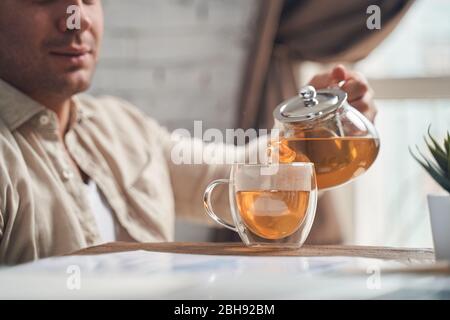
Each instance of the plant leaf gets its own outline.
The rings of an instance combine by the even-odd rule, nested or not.
[[[447,174],[449,169],[448,166],[448,160],[447,155],[443,152],[441,152],[433,147],[427,140],[425,137],[425,141],[427,145],[429,150],[433,156],[439,166],[444,172],[446,174]]]
[[[447,177],[450,181],[450,134],[448,131],[447,134],[447,140],[445,144],[447,151],[447,167],[448,169],[447,173]]]
[[[441,146],[439,144],[434,138],[431,134],[430,129],[431,131],[431,124],[428,128],[428,135],[434,145],[436,150],[441,153],[445,155],[445,153]]]
[[[447,136],[445,140],[444,138],[444,145],[448,156],[449,153],[450,155],[450,133],[448,130],[447,132]]]
[[[446,153],[447,171],[447,178],[450,179],[450,133],[448,130],[447,132],[447,136],[448,137],[444,138],[444,145],[447,155]]]
[[[446,173],[437,165],[433,162],[427,159],[427,157],[421,152],[417,146],[416,146],[418,154],[422,157],[423,161],[425,161],[426,165],[430,167],[442,176],[445,177],[446,177]]]
[[[433,166],[420,152],[420,150],[418,150],[420,156],[424,158],[425,162],[424,162],[420,159],[413,153],[411,149],[409,149],[410,153],[413,157],[430,175],[437,183],[447,191],[450,192],[450,181],[444,176],[442,176],[442,172],[439,172],[438,168],[433,167]]]
[[[450,184],[446,178],[441,176],[440,174],[435,171],[434,170],[433,168],[425,166],[421,164],[423,167],[438,184],[447,191],[450,192]]]

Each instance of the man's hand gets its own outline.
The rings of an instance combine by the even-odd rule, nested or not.
[[[341,87],[348,95],[348,103],[354,107],[366,116],[369,120],[373,122],[376,116],[377,112],[373,99],[373,91],[365,77],[360,73],[348,70],[343,65],[338,65],[329,72],[317,75],[308,83],[317,89],[321,89],[329,87],[338,86],[341,81],[345,81]]]

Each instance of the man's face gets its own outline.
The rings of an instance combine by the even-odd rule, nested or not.
[[[58,96],[69,96],[84,91],[89,87],[95,68],[98,57],[100,45],[103,33],[103,16],[101,0],[0,0],[0,77],[14,86],[33,97]],[[72,15],[67,13],[69,7],[77,4],[80,14],[80,29],[68,30],[67,21]]]

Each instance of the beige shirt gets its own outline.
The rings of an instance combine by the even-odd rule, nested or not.
[[[211,180],[229,177],[229,166],[205,164],[187,165],[175,165],[170,158],[171,150],[175,142],[167,131],[128,103],[112,97],[94,98],[87,96],[74,97],[69,130],[65,137],[65,143],[70,154],[80,169],[94,181],[104,195],[122,232],[118,239],[145,242],[171,241],[174,237],[174,215],[205,221],[209,221],[203,209],[202,196],[206,186]],[[57,137],[58,124],[56,114],[0,80],[0,264],[14,264],[50,256],[67,254],[80,249],[97,244],[101,241],[96,223],[85,194],[82,178],[73,171],[67,155]],[[217,199],[217,208],[228,205],[228,192],[223,192]],[[201,143],[192,140],[185,142],[194,154]],[[228,146],[210,155],[219,154]]]

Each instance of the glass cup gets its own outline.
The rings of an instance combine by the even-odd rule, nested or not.
[[[207,214],[219,224],[238,233],[243,242],[248,246],[266,246],[299,248],[304,243],[310,231],[315,215],[317,200],[317,186],[315,172],[313,163],[294,162],[287,164],[257,164],[253,165],[241,164],[235,164],[232,168],[229,179],[222,179],[211,182],[206,189],[204,196],[204,204]],[[212,189],[221,184],[229,184],[230,206],[234,225],[228,223],[214,213],[211,202]]]

